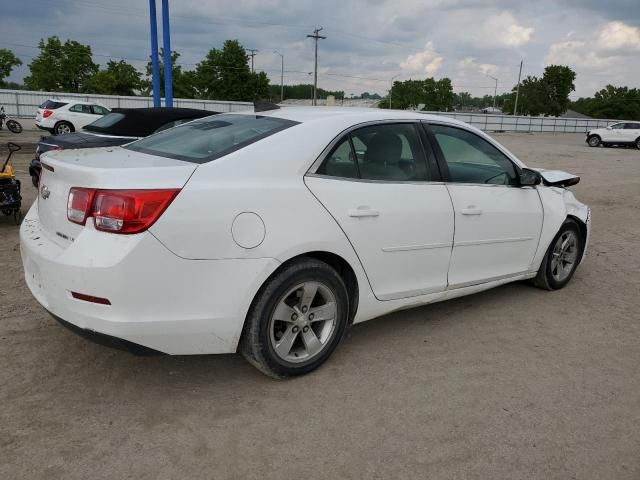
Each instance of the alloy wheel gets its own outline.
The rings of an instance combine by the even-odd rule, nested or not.
[[[67,124],[60,124],[56,129],[58,134],[64,134],[71,133],[71,129],[69,125]]]
[[[574,231],[567,230],[559,237],[554,246],[551,259],[551,273],[554,279],[558,282],[562,282],[570,276],[577,262],[579,248],[578,239]]]
[[[308,281],[289,290],[279,301],[270,319],[269,326],[269,336],[272,348],[279,358],[290,363],[299,363],[308,361],[317,356],[330,344],[336,328],[337,320],[337,306],[335,296],[329,287],[317,281]]]

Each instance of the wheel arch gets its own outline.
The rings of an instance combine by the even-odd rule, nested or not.
[[[335,253],[323,250],[315,250],[297,254],[282,262],[263,282],[260,287],[256,292],[251,304],[272,278],[286,268],[292,263],[302,258],[313,258],[323,262],[335,269],[345,283],[349,298],[349,324],[352,324],[358,308],[360,293],[358,280],[355,271],[349,262],[341,256]]]
[[[580,231],[581,237],[581,252],[580,263],[584,256],[585,249],[588,236],[588,228],[585,221],[577,216],[571,214],[567,214],[567,219],[573,220],[577,224]]]

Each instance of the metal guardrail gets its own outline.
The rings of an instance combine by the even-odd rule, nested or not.
[[[95,102],[110,108],[120,108],[153,107],[153,97],[137,96],[119,96],[84,94],[16,90],[0,89],[0,106],[4,106],[6,113],[11,116],[25,118],[34,118],[39,105],[49,98],[61,98],[76,99],[80,101]],[[221,112],[229,112],[253,109],[253,104],[248,102],[203,100],[191,99],[174,99],[174,107],[193,108]]]
[[[456,112],[422,112],[458,119],[484,131],[493,132],[516,132],[583,133],[590,129],[605,127],[620,120],[553,117],[541,117],[502,115]],[[67,98],[99,103],[110,108],[122,108],[151,107],[153,103],[152,97],[138,96],[118,96],[31,91],[0,89],[0,104],[10,116],[26,118],[34,118],[39,105],[49,98]],[[231,112],[252,109],[254,104],[248,102],[183,99],[175,98],[174,103],[175,107],[194,108],[222,112]]]
[[[604,127],[621,120],[554,117],[501,115],[458,112],[440,112],[434,111],[423,113],[449,117],[465,122],[481,130],[489,132],[525,132],[568,133],[583,133],[591,129]]]

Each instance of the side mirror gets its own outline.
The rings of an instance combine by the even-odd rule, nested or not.
[[[521,172],[519,176],[520,186],[532,186],[539,185],[542,180],[540,173],[534,170],[524,168]]]
[[[606,129],[607,130],[612,130],[612,127],[611,126],[607,126]]]

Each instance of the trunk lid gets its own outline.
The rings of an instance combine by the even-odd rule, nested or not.
[[[42,155],[41,160],[43,167],[37,200],[40,221],[43,230],[49,238],[61,246],[68,246],[84,228],[92,228],[70,222],[67,218],[67,205],[69,190],[73,187],[81,187],[105,189],[163,189],[182,188],[195,170],[196,164],[135,152],[118,147],[54,151]]]

